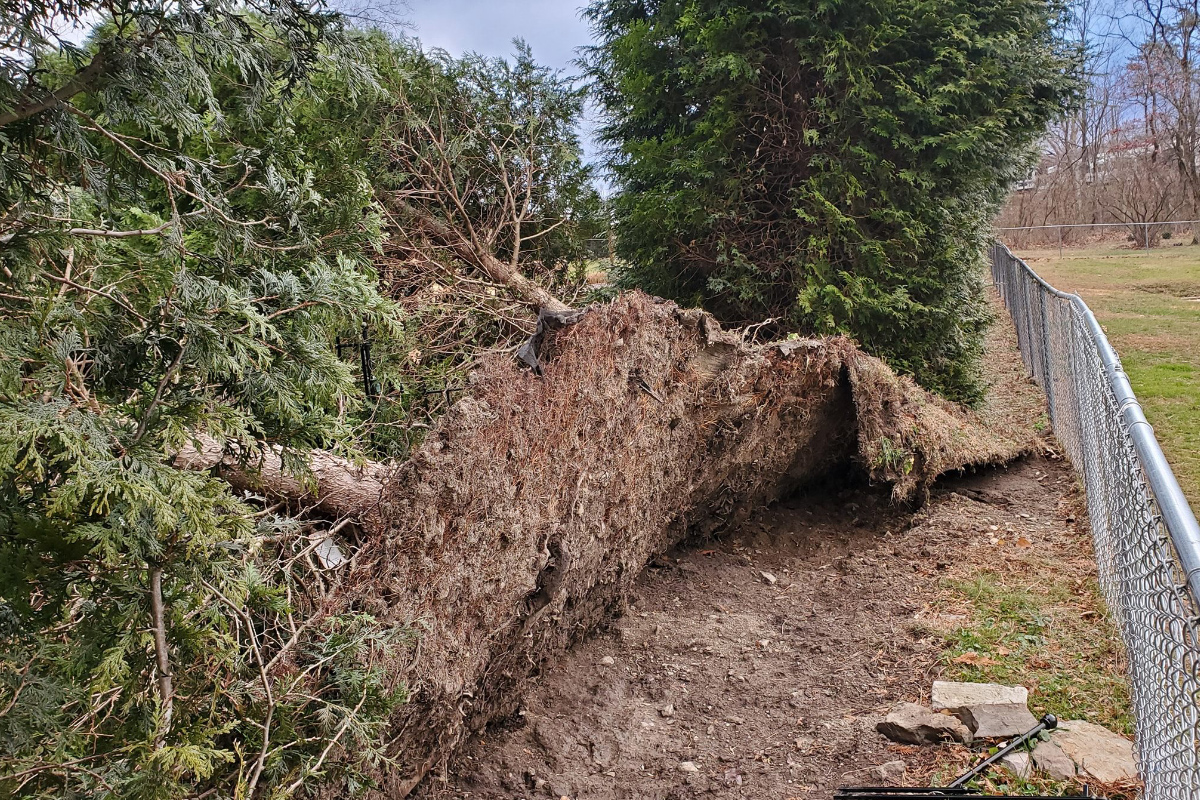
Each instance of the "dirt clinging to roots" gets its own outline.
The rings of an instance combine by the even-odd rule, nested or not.
[[[410,689],[411,699],[396,715],[389,748],[397,763],[381,773],[379,796],[398,797],[409,793],[430,769],[443,767],[467,735],[516,710],[528,677],[626,604],[629,591],[647,562],[691,534],[709,534],[745,520],[749,513],[815,480],[854,469],[891,486],[894,500],[920,499],[938,474],[968,465],[1007,462],[1032,446],[1028,433],[936,399],[841,338],[751,346],[707,316],[635,292],[588,310],[576,324],[548,333],[540,349],[541,376],[501,355],[486,361],[472,377],[470,392],[445,415],[412,460],[400,469],[385,489],[381,518],[386,522],[361,562],[349,603],[417,632],[420,642],[389,670]]]

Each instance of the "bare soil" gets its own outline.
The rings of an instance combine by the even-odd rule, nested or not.
[[[1046,443],[1044,452],[1005,467],[941,481],[918,514],[894,507],[887,487],[846,486],[846,475],[761,511],[717,538],[689,542],[654,560],[638,579],[623,614],[535,677],[518,711],[473,738],[441,774],[434,773],[417,791],[425,798],[679,798],[709,795],[737,798],[825,798],[842,785],[877,785],[870,768],[899,759],[908,767],[903,783],[920,785],[969,761],[966,749],[905,747],[890,743],[874,729],[877,722],[898,701],[928,701],[930,683],[943,671],[944,627],[957,624],[943,602],[948,576],[966,576],[999,563],[1040,564],[1042,572],[1087,575],[1090,544],[1079,510],[1075,476]]]
[[[377,664],[410,698],[393,715],[372,798],[402,798],[459,752],[464,741],[517,712],[534,676],[561,662],[572,646],[623,610],[647,563],[687,538],[740,529],[755,511],[835,472],[870,476],[899,501],[924,498],[937,476],[965,465],[1006,463],[1037,446],[1031,427],[1042,409],[1014,414],[1031,388],[1017,368],[1015,385],[993,393],[1007,403],[972,412],[935,397],[842,337],[753,344],[738,332],[723,331],[710,316],[634,292],[568,317],[543,318],[535,372],[501,353],[482,360],[467,393],[441,418],[417,451],[389,477],[381,496],[378,527],[367,526],[364,546],[337,602],[412,632],[411,646]],[[988,371],[1012,377],[1014,347]]]

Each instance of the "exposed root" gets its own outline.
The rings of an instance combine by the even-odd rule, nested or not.
[[[973,464],[1005,461],[1030,448],[1033,442],[1016,428],[1005,431],[926,393],[844,339],[794,341],[751,347],[704,315],[635,293],[588,311],[577,324],[547,333],[540,352],[541,377],[503,357],[487,358],[472,377],[470,393],[445,415],[410,462],[400,468],[385,487],[378,528],[343,600],[398,625],[410,625],[423,636],[420,660],[389,665],[396,679],[407,682],[412,700],[396,714],[390,749],[397,765],[380,776],[382,797],[402,797],[450,754],[466,733],[515,708],[524,682],[539,666],[622,606],[627,590],[648,559],[693,532],[704,533],[740,520],[755,509],[832,470],[856,467],[892,484],[896,499],[919,498],[940,472]]]

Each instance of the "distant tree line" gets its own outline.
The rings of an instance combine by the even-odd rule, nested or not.
[[[1167,228],[1153,223],[1200,218],[1200,4],[1189,0],[1076,0],[1072,7],[1067,38],[1076,51],[1084,81],[1070,112],[1050,126],[1038,163],[999,216],[997,224],[1006,227],[1044,225],[1112,223],[1125,226],[1137,247],[1155,243]],[[1105,232],[1084,229],[1063,231],[1066,242],[1092,238]],[[1058,231],[1042,235],[1047,240],[1059,237]]]

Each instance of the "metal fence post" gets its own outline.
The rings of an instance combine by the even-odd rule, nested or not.
[[[1041,307],[1042,370],[1043,374],[1042,386],[1047,398],[1049,414],[1052,421],[1055,415],[1055,401],[1054,384],[1051,373],[1050,352],[1050,330],[1047,311],[1047,298],[1045,294],[1040,292]]]

